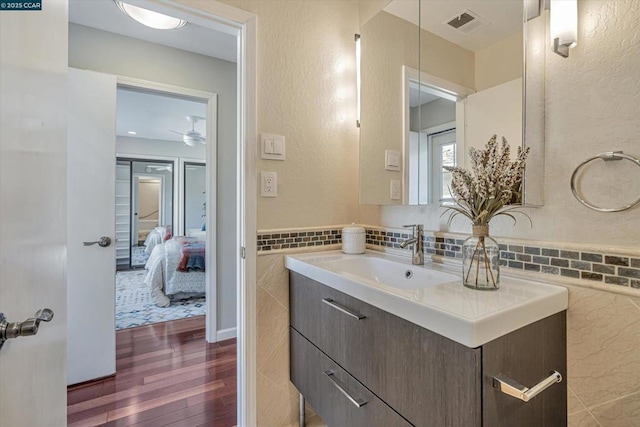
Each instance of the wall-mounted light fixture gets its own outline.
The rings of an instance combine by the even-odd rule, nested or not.
[[[553,51],[559,55],[565,58],[569,56],[569,50],[577,45],[577,29],[578,25],[577,12],[577,0],[550,0],[550,34],[553,45]]]
[[[361,99],[361,68],[360,70],[361,62],[361,39],[359,34],[355,34],[356,54],[356,110],[356,125],[359,129],[360,125]]]
[[[114,0],[117,6],[130,17],[136,21],[148,27],[156,29],[165,30],[175,29],[183,27],[187,22],[178,18],[173,17],[149,10],[128,4],[119,0]]]

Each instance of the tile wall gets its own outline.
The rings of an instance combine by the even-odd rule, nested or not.
[[[562,284],[569,289],[568,330],[568,346],[569,426],[640,426],[640,309],[640,291],[636,274],[640,273],[640,250],[601,249],[585,246],[553,244],[509,239],[502,247],[502,263],[507,271]],[[284,266],[284,257],[287,253],[340,249],[340,226],[330,226],[324,228],[264,231],[258,233],[258,343],[258,406],[259,426],[293,426],[298,424],[298,393],[288,379],[289,361],[288,336],[288,272]],[[460,259],[460,247],[465,236],[428,233],[425,237],[425,252],[434,259]],[[367,243],[370,248],[384,249],[388,248],[399,249],[399,242],[409,237],[406,231],[367,226]],[[509,266],[510,261],[522,263]],[[525,267],[528,263],[539,267]],[[562,269],[573,272],[563,274]],[[315,245],[317,241],[329,242]]]

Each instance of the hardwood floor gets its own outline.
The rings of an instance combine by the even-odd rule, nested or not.
[[[204,316],[117,331],[116,336],[117,375],[113,377],[68,388],[67,422],[69,427],[91,426],[182,427],[196,427],[203,426],[230,427],[236,424],[237,383],[236,364],[236,340],[232,339],[210,344],[206,344]]]

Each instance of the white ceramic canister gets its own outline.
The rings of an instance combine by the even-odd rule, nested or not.
[[[365,252],[366,244],[366,233],[365,228],[356,225],[352,222],[351,226],[345,227],[342,230],[342,249],[343,253],[348,254],[361,254]]]

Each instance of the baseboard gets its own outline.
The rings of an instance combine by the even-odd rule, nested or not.
[[[236,338],[237,334],[237,327],[232,327],[234,328],[230,328],[222,330],[217,331],[216,337],[216,341],[220,341],[233,338]]]

